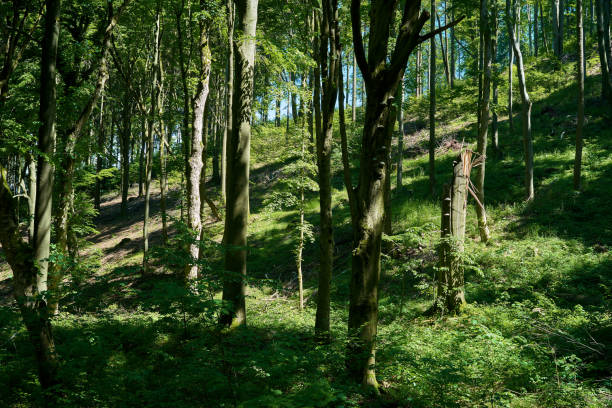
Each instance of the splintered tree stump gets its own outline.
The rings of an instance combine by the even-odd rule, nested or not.
[[[437,284],[435,309],[442,313],[458,314],[465,303],[464,290],[464,274],[461,256],[464,250],[464,243],[467,207],[468,186],[472,161],[472,152],[465,149],[453,163],[453,175],[450,183],[445,184],[443,189],[441,223],[441,242],[439,246],[439,267],[436,276]]]

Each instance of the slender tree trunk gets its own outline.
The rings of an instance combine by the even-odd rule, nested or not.
[[[534,50],[534,54],[537,58],[538,57],[539,49],[539,44],[538,17],[539,1],[536,1],[534,5],[533,14],[534,15],[533,20],[533,36]]]
[[[202,225],[201,218],[201,191],[200,186],[203,164],[205,119],[205,112],[209,90],[209,85],[212,61],[207,29],[204,22],[200,22],[200,35],[198,48],[200,53],[200,70],[195,98],[193,102],[193,131],[191,135],[189,165],[187,169],[187,207],[188,227],[193,235],[193,239],[189,244],[188,250],[191,258],[184,271],[183,280],[188,281],[196,279],[198,275],[197,261],[199,257],[199,244],[198,239],[201,234]]]
[[[582,0],[577,0],[576,12],[577,14],[577,33],[578,55],[577,73],[578,91],[577,123],[576,134],[576,141],[574,165],[573,178],[574,189],[578,191],[581,189],[581,166],[582,158],[583,136],[584,114],[584,84],[585,80],[584,75],[584,52],[583,9]]]
[[[98,135],[97,141],[96,162],[96,173],[99,175],[103,168],[103,160],[105,137],[104,114],[104,95],[101,96],[100,113]],[[96,179],[96,183],[94,193],[94,206],[99,212],[100,207],[102,184],[102,180],[98,177]]]
[[[305,227],[304,210],[305,205],[304,194],[304,189],[305,177],[304,170],[302,167],[300,174],[300,196],[299,213],[300,217],[299,226],[299,238],[296,257],[298,283],[299,301],[299,310],[302,311],[304,307],[303,280],[302,267],[302,260],[304,244],[304,231]],[[304,130],[302,126],[301,156],[302,163],[305,161],[305,149]]]
[[[339,42],[336,20],[337,20],[337,0],[324,0],[322,4],[322,18],[320,22],[320,39],[318,57],[323,83],[321,108],[322,118],[322,130],[317,141],[317,159],[319,182],[320,216],[320,232],[319,236],[320,254],[320,263],[315,326],[315,334],[320,341],[328,341],[330,334],[330,293],[333,262],[334,243],[333,238],[331,168],[331,161],[333,130],[333,116],[338,94],[338,84],[339,78],[342,74],[341,65],[341,54],[338,46]]]
[[[36,176],[37,172],[37,168],[36,161],[33,154],[28,154],[28,166],[29,188],[28,200],[29,216],[29,222],[28,233],[29,243],[32,247],[34,244],[35,222],[35,213],[37,190],[36,183],[37,185],[37,178]]]
[[[493,101],[492,118],[492,124],[491,128],[492,136],[492,141],[493,147],[496,152],[500,151],[498,131],[498,88],[499,78],[498,65],[496,62],[498,38],[498,21],[497,19],[498,9],[495,3],[492,9],[493,26],[491,40],[491,53],[493,61],[492,70],[492,97]]]
[[[353,127],[356,120],[356,105],[357,97],[356,99],[357,77],[357,70],[356,61],[354,53],[353,54],[353,62],[352,67],[353,71],[352,76],[352,117]]]
[[[139,198],[143,196],[144,173],[145,169],[144,170],[145,150],[146,145],[145,130],[146,125],[144,117],[141,121],[140,143],[139,164],[139,178],[138,182],[139,186],[138,196]]]
[[[548,53],[549,51],[549,46],[546,34],[545,22],[542,3],[541,1],[539,7],[541,16],[540,21],[540,28],[542,35],[543,44],[545,49],[545,52]]]
[[[168,241],[167,210],[167,200],[166,202],[167,186],[166,157],[166,149],[168,146],[168,140],[165,126],[163,118],[164,116],[164,110],[162,94],[164,78],[163,65],[161,58],[161,51],[158,64],[158,71],[156,74],[158,78],[156,94],[157,100],[157,112],[155,112],[158,119],[159,152],[160,166],[160,178],[159,182],[160,186],[160,209],[162,220],[162,244],[167,247]],[[160,43],[158,48],[161,50],[161,36],[160,34]],[[162,23],[160,20],[160,33],[162,30],[161,25]]]
[[[435,37],[430,38],[430,48],[429,91],[429,181],[430,193],[432,197],[435,196],[436,181],[435,176],[435,151],[436,145],[435,138],[435,134],[436,90],[436,50]],[[431,0],[431,9],[430,30],[432,33],[435,29],[436,0]]]
[[[451,81],[450,76],[448,50],[445,46],[445,36],[444,38],[442,31],[439,35],[440,44],[441,48],[443,64],[445,72],[445,77],[446,83],[450,86]],[[438,26],[441,26],[439,15],[436,15],[437,20],[438,22]]]
[[[454,86],[455,76],[456,75],[455,58],[455,30],[454,26],[450,28],[450,78],[451,90]],[[451,10],[451,20],[454,20],[455,16],[455,11],[454,6]]]
[[[552,0],[551,4],[552,8],[551,12],[552,16],[552,25],[553,47],[553,51],[555,56],[560,57],[562,52],[562,40],[561,27],[563,16],[561,6],[561,0]]]
[[[123,218],[127,215],[127,210],[129,183],[129,166],[130,164],[129,149],[131,134],[131,116],[132,112],[130,99],[127,93],[123,102],[124,104],[122,111],[122,127],[120,137],[121,163],[121,182],[122,180],[121,189],[121,197],[122,195],[120,213]]]
[[[176,19],[178,46],[180,72],[181,74],[181,83],[183,94],[183,119],[181,133],[184,160],[183,167],[185,180],[189,165],[191,134],[190,121],[191,123],[190,103],[191,95],[187,84],[190,61],[186,61],[184,49],[184,42],[185,38],[181,21],[185,5],[185,0],[181,0],[181,6],[176,11]],[[184,220],[185,207],[187,202],[186,196],[182,195],[181,216],[181,220]],[[188,16],[191,20],[191,15]]]
[[[149,228],[151,184],[152,180],[153,152],[153,139],[154,125],[158,111],[158,100],[159,84],[160,80],[159,75],[161,36],[161,5],[159,0],[158,0],[155,23],[154,36],[153,60],[152,67],[153,77],[151,89],[151,105],[147,117],[147,129],[146,133],[147,139],[147,153],[145,177],[145,210],[143,226],[143,239],[144,243],[143,258],[143,275],[147,275],[151,273],[148,262],[149,250]]]
[[[605,46],[605,29],[603,13],[603,0],[596,0],[597,28],[598,50],[600,58],[601,75],[602,85],[602,98],[607,100],[612,103],[612,84],[610,81],[610,72],[608,69],[610,62],[608,58]]]
[[[513,78],[514,52],[512,46],[512,41],[513,40],[509,39],[508,44],[509,45],[508,52],[509,59],[508,70],[508,118],[510,130],[512,132],[514,131],[514,127],[513,102]],[[513,0],[506,0],[507,2]]]
[[[225,311],[220,320],[222,324],[232,327],[246,324],[246,312],[245,301],[246,283],[247,230],[249,210],[249,174],[251,123],[251,114],[255,53],[255,38],[258,0],[234,0],[236,16],[236,29],[238,34],[234,40],[235,68],[233,102],[233,123],[231,137],[228,141],[227,181],[233,181],[227,185],[227,197],[225,227],[223,241],[228,247],[225,256],[225,270],[232,274],[224,277],[222,299],[230,304],[229,309]]]
[[[479,125],[477,145],[477,152],[480,156],[481,160],[480,164],[477,168],[476,183],[476,193],[479,202],[476,207],[480,237],[482,242],[487,242],[490,238],[490,236],[484,204],[485,200],[484,186],[485,180],[485,171],[490,104],[491,70],[491,28],[489,22],[489,14],[487,0],[481,0],[481,9],[480,13],[481,27],[481,31],[483,35],[483,76],[482,97],[479,114],[480,118]]]
[[[513,50],[517,60],[517,70],[522,102],[522,119],[523,141],[525,164],[525,174],[526,200],[532,200],[534,196],[533,167],[533,145],[531,131],[531,110],[532,104],[527,91],[524,67],[519,41],[515,35],[514,28],[514,23],[510,24],[509,17],[507,20],[508,31],[508,35],[512,42]],[[510,4],[511,0],[506,0],[506,10],[507,16],[510,15]]]
[[[602,12],[603,18],[604,48],[606,53],[606,57],[608,64],[608,74],[612,69],[612,53],[610,35],[610,13],[611,9],[610,4],[610,0],[602,0],[603,14]]]
[[[405,132],[403,116],[403,105],[404,83],[404,78],[402,78],[398,87],[397,96],[397,119],[399,127],[398,132],[398,149],[397,166],[396,191],[401,191],[403,187],[403,152],[404,148],[403,141],[404,143]]]

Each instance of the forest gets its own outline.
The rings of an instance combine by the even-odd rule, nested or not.
[[[238,408],[347,407],[612,407],[612,93],[611,0],[0,0],[0,407],[233,407]]]

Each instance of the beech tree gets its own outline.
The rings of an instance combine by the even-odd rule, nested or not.
[[[42,154],[39,156],[37,169],[36,200],[34,228],[34,240],[28,244],[22,239],[16,214],[16,201],[8,185],[6,170],[0,166],[0,242],[5,252],[7,260],[13,272],[13,294],[17,302],[35,352],[40,383],[44,390],[58,384],[57,372],[59,363],[57,358],[47,302],[47,280],[50,249],[53,184],[54,169],[51,161],[55,139],[56,103],[56,63],[59,34],[60,0],[46,0],[46,5],[41,61],[39,118],[41,123],[38,135],[38,148]]]
[[[506,0],[506,23],[509,37],[512,42],[513,51],[516,58],[517,68],[522,104],[522,125],[523,143],[525,167],[525,175],[524,179],[526,191],[526,200],[531,200],[534,196],[533,161],[533,145],[531,127],[531,112],[532,104],[527,89],[523,59],[520,47],[520,42],[517,37],[514,28],[514,23],[511,12],[511,2],[515,0]]]
[[[257,22],[257,12],[258,0],[235,0],[234,4],[236,16],[233,46],[234,50],[234,78],[232,111],[232,133],[229,137],[227,146],[226,193],[227,200],[226,207],[225,229],[223,241],[228,247],[225,256],[225,267],[226,273],[223,284],[223,300],[230,304],[230,309],[221,316],[221,323],[233,327],[246,324],[246,312],[245,299],[246,283],[247,229],[249,210],[249,168],[254,66],[255,58],[255,34]]]
[[[352,31],[355,56],[366,86],[365,116],[359,164],[359,181],[353,196],[355,210],[352,217],[353,237],[352,266],[348,330],[347,366],[350,374],[359,382],[365,385],[378,388],[375,372],[375,344],[378,316],[378,284],[380,276],[380,257],[383,222],[385,216],[384,197],[386,178],[390,176],[389,170],[390,160],[388,148],[392,134],[387,128],[390,121],[391,106],[410,55],[417,45],[460,21],[460,19],[423,36],[419,33],[431,15],[426,11],[421,11],[421,1],[406,1],[403,6],[400,25],[394,48],[389,52],[390,30],[399,2],[371,1],[368,54],[366,58],[361,30],[361,0],[351,0]]]

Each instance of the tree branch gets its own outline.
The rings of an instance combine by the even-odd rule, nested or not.
[[[352,25],[352,33],[353,37],[355,58],[363,77],[366,82],[369,80],[370,76],[366,59],[361,30],[361,19],[360,12],[361,0],[351,0],[351,7],[350,9]]]
[[[419,36],[419,43],[421,43],[442,32],[456,25],[460,22],[465,18],[465,14],[450,23],[446,24],[446,25],[428,33],[423,36]]]

